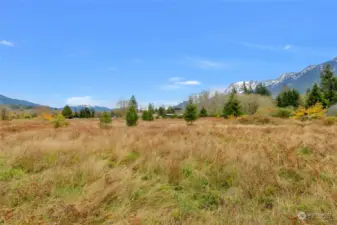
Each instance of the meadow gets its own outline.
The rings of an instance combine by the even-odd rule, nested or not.
[[[51,123],[37,119],[27,120],[0,121],[0,224],[130,224],[134,225],[147,224],[247,224],[251,225],[270,224],[337,224],[337,125],[325,124],[318,122],[301,122],[290,119],[268,118],[254,120],[244,119],[202,118],[189,127],[182,119],[158,119],[152,122],[140,121],[137,127],[126,127],[124,119],[114,119],[108,129],[101,129],[97,119],[77,119],[69,120],[69,126],[55,129]],[[301,220],[297,217],[299,212],[305,212],[307,216]]]

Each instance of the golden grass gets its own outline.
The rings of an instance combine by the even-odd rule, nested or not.
[[[99,129],[99,120],[71,120],[68,127],[56,129],[50,123],[33,120],[2,122],[0,126],[0,224],[190,224],[337,224],[337,129],[336,125],[325,126],[321,123],[306,123],[271,118],[258,121],[258,125],[245,121],[230,121],[219,118],[199,119],[193,126],[187,126],[183,120],[156,120],[152,122],[140,122],[137,127],[127,128],[123,120],[114,120],[110,129]],[[296,218],[299,211],[322,214],[301,222]]]

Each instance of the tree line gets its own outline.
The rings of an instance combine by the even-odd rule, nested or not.
[[[331,106],[337,103],[337,78],[334,74],[329,64],[326,64],[320,75],[320,84],[315,83],[312,88],[308,89],[303,99],[300,94],[296,89],[287,87],[285,86],[281,92],[277,96],[275,100],[277,106],[281,108],[291,107],[296,108],[303,106],[307,108],[311,107],[318,103],[322,104],[326,108]],[[138,112],[138,104],[134,95],[132,96],[129,101],[124,101],[120,103],[120,112],[112,111],[110,113],[104,112],[101,117],[101,123],[110,123],[113,116],[120,116],[124,113],[126,120],[126,124],[129,126],[133,126],[137,125],[139,119]],[[234,87],[227,100],[223,106],[221,116],[225,118],[232,117],[237,117],[243,115],[242,105],[238,97],[238,92]],[[189,124],[196,120],[199,117],[206,117],[210,115],[205,106],[200,107],[198,112],[198,105],[195,97],[190,97],[187,105],[184,110],[183,117]],[[147,110],[143,110],[141,117],[143,121],[153,121],[155,113],[159,119],[159,117],[165,118],[170,114],[177,116],[176,111],[174,107],[168,107],[167,109],[164,107],[155,108],[153,104],[149,104]],[[253,89],[250,84],[248,87],[244,81],[241,92],[247,96],[252,95],[264,96],[271,99],[271,91],[262,83],[260,83]],[[65,118],[91,118],[95,116],[95,111],[86,107],[82,108],[79,113],[73,113],[69,106],[65,106],[62,112]],[[253,114],[259,108],[251,102],[248,102],[248,106],[246,110]],[[206,92],[200,98],[207,102],[212,100]],[[213,96],[215,99],[217,96]]]

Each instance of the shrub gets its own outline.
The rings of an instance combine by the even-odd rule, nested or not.
[[[173,114],[172,118],[175,119],[173,118],[177,118],[177,114]]]
[[[290,118],[293,113],[294,112],[290,109],[286,108],[278,108],[277,111],[272,113],[273,118],[274,117],[285,118]]]
[[[128,110],[126,116],[126,122],[127,126],[136,126],[139,118],[138,117],[138,116],[135,106],[132,105]]]
[[[6,108],[2,108],[1,111],[1,120],[8,120],[9,119],[8,110]]]
[[[144,112],[143,110],[142,116],[142,120],[147,121],[148,121],[148,113],[149,113],[146,109]]]
[[[321,119],[325,117],[325,113],[326,111],[323,107],[323,105],[319,102],[318,101],[315,105],[306,109],[305,108],[300,106],[296,112],[294,114],[293,118],[296,119],[302,120],[302,121],[314,119]]]
[[[54,124],[54,128],[66,127],[68,124],[68,123],[65,118],[62,114],[58,114],[54,120],[51,122]]]
[[[197,106],[195,104],[191,103],[190,103],[186,106],[184,114],[184,118],[186,122],[192,124],[197,118]]]
[[[110,125],[112,121],[112,119],[108,112],[103,112],[100,118],[100,126],[101,128],[105,128],[108,127],[109,123]]]

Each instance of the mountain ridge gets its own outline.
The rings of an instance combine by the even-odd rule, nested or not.
[[[259,81],[253,80],[249,81],[241,81],[235,82],[230,85],[225,89],[223,93],[230,93],[235,87],[239,93],[242,93],[243,83],[246,82],[246,85],[251,85],[253,89],[255,88],[258,83],[263,83],[275,96],[285,85],[296,89],[301,93],[305,92],[307,88],[311,88],[313,84],[319,82],[320,78],[320,73],[324,66],[324,65],[329,64],[331,65],[333,71],[337,71],[337,57],[333,58],[333,59],[317,65],[310,65],[298,72],[294,72],[282,73],[279,77],[275,79],[271,79],[263,81]]]

